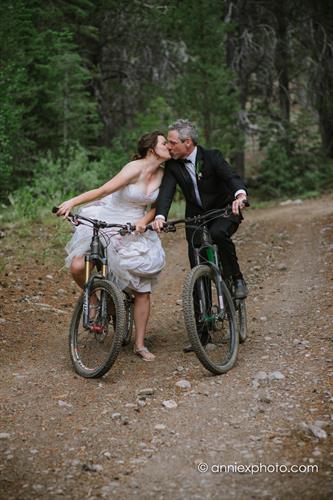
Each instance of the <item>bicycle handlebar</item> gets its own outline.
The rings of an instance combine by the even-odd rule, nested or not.
[[[211,217],[226,216],[231,215],[232,206],[230,204],[225,207],[220,209],[215,209],[208,212],[204,214],[197,215],[193,217],[184,218],[180,219],[176,219],[164,222],[164,226],[161,230],[165,232],[176,232],[176,225],[184,223],[188,226],[191,224],[198,225],[204,222]],[[148,224],[146,229],[154,230],[152,224]],[[250,206],[250,205],[247,199],[244,203],[245,208]]]
[[[135,226],[130,223],[123,224],[107,223],[103,221],[96,219],[85,217],[79,214],[74,214],[70,212],[66,218],[74,225],[80,225],[80,220],[87,221],[95,227],[102,228],[119,228],[122,235],[133,232],[135,230]],[[58,207],[52,207],[52,213],[57,213],[59,209]]]
[[[204,214],[197,215],[193,217],[172,220],[164,222],[164,225],[161,231],[168,232],[176,232],[176,225],[184,223],[187,225],[193,224],[198,225],[204,222],[209,218],[213,216],[217,217],[220,216],[230,216],[232,208],[230,204],[223,208],[212,210]],[[80,219],[88,222],[95,227],[104,228],[119,228],[122,235],[135,231],[136,227],[132,223],[120,224],[108,223],[95,219],[88,218],[78,214],[74,214],[70,212],[66,218],[74,225],[80,225]],[[151,222],[146,227],[145,231],[150,230],[155,231]],[[55,206],[52,209],[52,213],[58,213],[59,208]],[[247,200],[244,202],[244,206],[249,207],[250,205]]]

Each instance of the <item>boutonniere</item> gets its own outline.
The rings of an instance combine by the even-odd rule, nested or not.
[[[201,159],[199,160],[197,160],[195,166],[195,172],[198,179],[198,180],[202,180],[201,179],[203,175],[202,170],[203,164],[203,160]]]

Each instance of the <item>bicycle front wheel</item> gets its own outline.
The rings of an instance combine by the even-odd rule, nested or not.
[[[120,351],[122,343],[125,326],[125,320],[126,316],[122,292],[114,285],[106,280],[100,279],[93,282],[89,292],[89,303],[85,305],[84,294],[79,298],[75,307],[70,326],[69,337],[70,356],[75,370],[79,375],[88,378],[97,378],[103,376],[111,367],[114,363]],[[83,307],[89,307],[91,303],[95,304],[90,317],[89,325],[84,326],[83,321]]]
[[[238,331],[236,327],[234,305],[229,291],[226,285],[222,281],[222,307],[219,299],[216,273],[210,266],[200,265],[193,268],[185,279],[183,290],[183,311],[186,329],[193,349],[203,366],[214,374],[221,374],[226,372],[234,366],[237,356],[239,341]]]

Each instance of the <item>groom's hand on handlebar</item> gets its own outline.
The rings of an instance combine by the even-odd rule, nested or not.
[[[155,231],[160,232],[163,230],[165,224],[165,220],[162,218],[154,218],[156,219],[152,222],[152,226]]]
[[[249,206],[246,195],[242,194],[241,194],[237,196],[237,198],[233,201],[232,206],[232,213],[236,215],[240,213],[240,209],[241,210]]]

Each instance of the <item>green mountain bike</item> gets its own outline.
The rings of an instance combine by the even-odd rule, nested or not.
[[[186,277],[183,287],[182,298],[183,315],[188,336],[193,349],[198,358],[205,368],[214,374],[223,374],[232,368],[236,362],[239,343],[239,333],[236,320],[235,305],[229,289],[223,278],[223,272],[217,245],[213,243],[207,225],[209,221],[219,217],[226,217],[230,215],[230,206],[190,218],[180,219],[166,222],[164,228],[165,232],[176,231],[177,224],[185,224],[187,228],[192,229],[199,241],[199,245],[194,246],[195,264]]]

